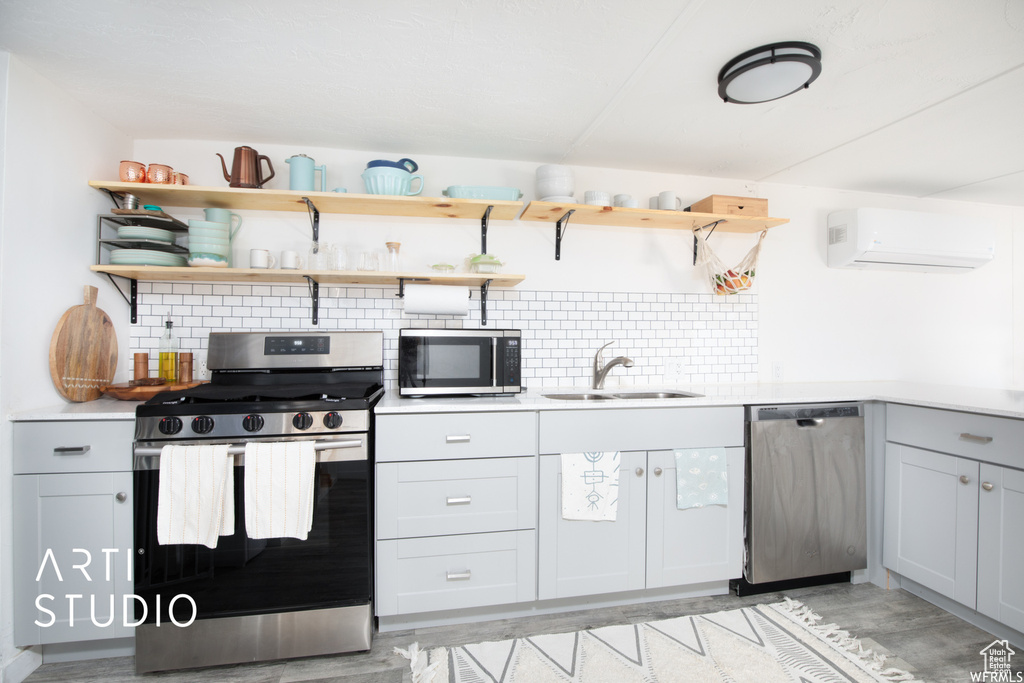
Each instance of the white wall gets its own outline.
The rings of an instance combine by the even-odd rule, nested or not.
[[[760,309],[759,377],[769,382],[778,364],[786,381],[897,379],[998,387],[1021,386],[1023,350],[1014,355],[1014,263],[1013,223],[1020,223],[1021,210],[995,206],[623,170],[576,167],[576,196],[589,188],[631,193],[645,206],[648,196],[673,188],[688,204],[712,193],[767,197],[771,215],[789,218],[791,223],[771,230],[764,243],[756,288]],[[554,227],[548,224],[497,221],[489,231],[488,250],[508,261],[507,271],[526,274],[523,289],[578,291],[707,292],[691,262],[692,235],[680,231],[586,226],[570,221],[559,262],[554,261]],[[967,231],[972,215],[994,219],[999,229],[995,261],[973,272],[957,274],[838,270],[826,267],[824,226],[828,212],[862,205],[961,215]],[[405,268],[418,269],[440,260],[457,260],[480,249],[478,222],[322,215],[322,240],[357,247],[382,247],[386,240],[401,241]],[[518,187],[532,200],[535,163],[442,157],[417,157],[427,196],[439,196],[448,185],[510,185]],[[167,163],[189,174],[194,184],[226,186],[215,151],[230,159],[235,142],[147,140],[134,143],[137,161]],[[264,144],[257,149],[270,157],[278,174],[266,187],[287,189],[289,168],[284,159],[303,152],[328,167],[328,189],[339,186],[362,192],[360,173],[368,159],[397,157],[393,154]],[[236,242],[235,261],[245,266],[250,247],[305,250],[310,238],[309,222],[304,215],[248,212]],[[709,241],[727,263],[737,263],[754,241],[753,236],[715,233]],[[199,209],[183,209],[181,217],[200,216]]]
[[[0,257],[0,412],[4,417],[23,410],[58,404],[62,401],[50,380],[48,352],[51,335],[65,309],[82,303],[83,287],[89,283],[99,288],[98,305],[111,316],[122,348],[128,339],[127,306],[106,279],[87,270],[95,258],[95,216],[110,207],[109,199],[87,185],[90,178],[107,176],[130,151],[130,140],[73,101],[15,57],[0,52],[0,68],[6,77],[6,142],[3,155],[2,251]],[[4,506],[0,528],[0,650],[3,654],[4,683],[20,680],[37,664],[38,656],[28,651],[18,652],[12,647],[11,580],[11,423],[5,419],[0,434],[0,500]]]

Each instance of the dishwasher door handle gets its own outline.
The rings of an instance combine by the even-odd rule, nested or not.
[[[821,426],[825,423],[823,418],[800,418],[796,420],[797,427],[802,428],[816,428]]]

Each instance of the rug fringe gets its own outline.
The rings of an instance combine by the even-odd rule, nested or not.
[[[413,642],[406,651],[395,646],[393,649],[394,654],[400,655],[409,660],[410,660],[410,667],[413,683],[430,683],[434,680],[436,672],[442,661],[436,661],[432,664],[428,664],[428,655],[427,651],[419,649],[418,642]]]
[[[843,630],[836,624],[818,625],[823,618],[801,602],[784,596],[784,602],[776,604],[780,609],[788,613],[807,628],[835,646],[848,652],[857,659],[867,668],[886,681],[915,681],[913,674],[905,670],[894,667],[885,668],[885,662],[888,656],[864,648],[861,642],[847,631]]]

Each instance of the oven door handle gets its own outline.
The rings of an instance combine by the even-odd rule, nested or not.
[[[314,444],[318,462],[327,462],[335,459],[323,454],[322,451],[329,451],[339,449],[355,449],[364,447],[364,439],[360,438],[340,440],[318,441]],[[163,447],[145,447],[137,446],[134,450],[134,458],[159,458]],[[237,444],[233,443],[228,446],[228,454],[238,456],[245,454],[246,444]]]

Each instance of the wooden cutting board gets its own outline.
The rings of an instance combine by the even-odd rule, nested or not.
[[[83,402],[98,399],[101,395],[101,387],[109,385],[115,373],[118,355],[116,334],[111,320],[107,314],[96,307],[97,287],[86,286],[84,290],[84,305],[75,306],[67,310],[60,319],[52,336],[49,353],[50,373],[56,389],[65,398],[74,402]]]
[[[163,392],[185,390],[204,383],[204,381],[192,381],[194,382],[153,385],[133,385],[129,383],[116,384],[102,387],[101,391],[115,399],[124,400],[145,401]]]

